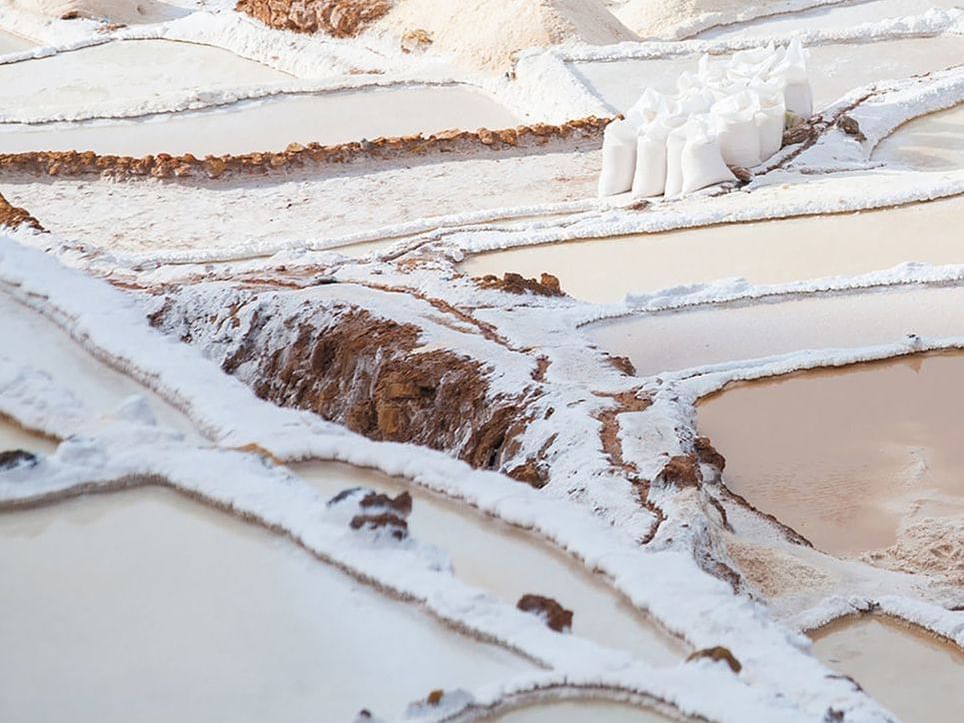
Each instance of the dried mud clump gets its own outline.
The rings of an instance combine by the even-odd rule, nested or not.
[[[536,489],[542,489],[548,482],[548,473],[533,460],[527,460],[526,462],[513,468],[507,472],[508,476],[520,482],[522,482]]]
[[[506,272],[502,279],[490,274],[474,279],[475,283],[481,288],[488,289],[497,289],[509,293],[521,295],[527,293],[548,297],[560,297],[564,295],[558,278],[552,274],[542,273],[539,279],[522,277],[519,273]]]
[[[365,159],[385,160],[459,151],[470,152],[482,149],[499,150],[509,148],[542,146],[554,140],[600,138],[611,119],[590,117],[555,125],[540,123],[499,130],[480,129],[475,131],[448,130],[426,136],[420,135],[372,139],[326,146],[315,143],[304,144],[292,143],[284,151],[198,157],[191,154],[175,156],[163,153],[136,158],[129,156],[99,155],[91,151],[52,151],[0,154],[0,172],[22,172],[43,175],[68,177],[94,174],[125,178],[145,177],[167,179],[217,179],[228,176],[279,174],[313,165],[344,164]]]
[[[0,452],[0,471],[6,471],[21,467],[32,467],[37,465],[39,459],[34,455],[26,450],[13,450]]]
[[[521,597],[517,604],[519,610],[537,614],[543,618],[549,628],[557,632],[567,632],[571,630],[573,615],[572,611],[566,609],[554,599],[534,594],[526,594]]]
[[[695,455],[676,455],[669,460],[661,472],[661,476],[664,482],[679,488],[700,486],[702,479],[699,467],[699,462]]]
[[[401,36],[400,43],[402,52],[409,54],[426,50],[434,41],[432,34],[423,29],[415,29],[407,31]]]
[[[715,646],[715,647],[699,650],[691,654],[687,657],[686,662],[689,662],[702,659],[708,659],[717,662],[721,661],[726,663],[730,668],[732,672],[737,674],[742,670],[742,666],[729,649],[721,646]]]
[[[38,231],[44,230],[39,221],[30,214],[27,210],[11,205],[0,193],[0,227],[7,227],[13,229],[25,225]]]
[[[406,519],[396,514],[387,512],[376,514],[355,515],[350,522],[351,529],[356,530],[363,529],[373,531],[385,530],[395,539],[400,541],[406,538],[408,534],[408,527]]]
[[[852,117],[845,114],[838,117],[836,124],[844,133],[853,137],[860,142],[866,141],[866,137],[860,129],[858,121]]]
[[[272,28],[303,33],[323,32],[338,38],[354,37],[369,25],[387,14],[393,8],[390,0],[239,0],[235,7],[238,12],[242,12]]]

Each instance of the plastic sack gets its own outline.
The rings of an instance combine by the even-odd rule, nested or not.
[[[761,133],[756,120],[756,115],[760,108],[758,95],[749,91],[743,91],[715,103],[711,113],[717,123],[721,153],[726,164],[751,168],[761,162]]]
[[[755,116],[755,120],[759,133],[760,157],[761,161],[766,160],[781,149],[785,122],[785,104],[783,91],[779,84],[771,83],[756,82],[751,87],[751,92],[756,93],[759,107]]]
[[[598,195],[601,197],[619,194],[630,190],[632,186],[636,162],[636,145],[637,129],[627,120],[615,120],[605,128],[602,152],[602,168],[598,185]]]
[[[683,115],[659,120],[667,129],[666,142],[666,178],[664,192],[664,196],[669,197],[678,195],[682,188],[682,177],[681,154],[686,141],[686,133],[684,124],[686,120]]]
[[[666,138],[667,128],[662,123],[654,122],[641,129],[637,137],[637,145],[636,166],[631,190],[634,197],[645,197],[662,195],[665,189],[667,162],[667,155]]]
[[[808,119],[813,113],[812,91],[807,73],[806,58],[806,52],[796,37],[788,46],[780,64],[773,69],[772,75],[781,77],[785,83],[784,96],[786,110]]]
[[[648,86],[637,101],[627,112],[627,119],[631,116],[636,117],[641,117],[645,123],[650,122],[659,115],[666,104],[666,100],[663,94]]]
[[[707,113],[712,105],[717,101],[715,94],[710,88],[704,87],[693,88],[680,96],[679,102],[680,108],[682,113],[688,115],[697,115]]]
[[[703,122],[691,122],[686,125],[686,141],[681,153],[682,183],[680,191],[685,194],[728,180],[735,180],[735,177],[729,169],[723,159],[719,139],[709,131]]]

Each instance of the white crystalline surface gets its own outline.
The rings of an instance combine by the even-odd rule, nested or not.
[[[944,433],[886,449],[907,463],[879,545],[809,546],[799,538],[801,518],[774,519],[733,494],[698,434],[697,403],[731,385],[898,357],[908,379],[923,353],[964,350],[959,309],[964,269],[960,246],[964,11],[943,2],[648,4],[602,2],[505,3],[519,23],[549,17],[552,23],[500,33],[484,27],[465,44],[466,15],[411,54],[399,49],[408,16],[398,11],[353,39],[270,29],[224,2],[130,9],[103,3],[126,27],[96,19],[63,20],[20,0],[0,0],[0,148],[40,147],[132,152],[246,153],[314,140],[359,142],[358,157],[213,178],[82,175],[0,154],[0,193],[47,229],[0,229],[0,453],[21,447],[37,456],[5,455],[0,471],[0,579],[14,581],[0,603],[0,719],[351,720],[363,706],[385,721],[663,720],[884,723],[892,706],[907,720],[939,719],[953,699],[947,693],[892,699],[893,677],[831,642],[864,633],[848,617],[873,611],[933,633],[934,654],[905,674],[908,691],[959,680],[964,627],[959,579],[961,511],[924,486],[947,444]],[[541,126],[628,110],[645,87],[675,89],[682,70],[797,38],[806,48],[815,104],[810,129],[752,169],[752,177],[671,199],[595,198],[603,154],[601,133]],[[332,378],[324,343],[306,364],[266,377],[258,362],[283,360],[317,329],[335,328],[353,313],[416,337],[405,365],[438,360],[479,383],[474,406],[519,405],[521,424],[484,430],[496,451],[470,466],[446,450],[371,439],[315,414],[310,385],[284,407],[273,385]],[[406,538],[350,526],[362,493],[329,507],[333,494],[358,484],[415,498]],[[427,146],[370,155],[365,137],[521,124],[535,129],[518,147],[489,135],[436,150]],[[550,595],[575,612],[572,633],[560,634],[514,604],[523,593]],[[558,275],[565,296],[512,293],[474,275]],[[451,371],[440,379],[392,380],[397,398],[430,406]],[[382,358],[369,355],[338,394],[362,400]],[[707,168],[707,138],[693,129],[682,142],[689,163]],[[900,634],[879,643],[878,661],[921,652]],[[662,12],[661,40],[632,37]],[[838,619],[838,628],[811,645],[805,634]],[[606,18],[609,35],[587,32],[586,17]],[[733,134],[724,150],[734,159],[750,136]],[[369,409],[380,430],[397,409]],[[717,437],[741,434],[734,411]],[[825,459],[800,434],[804,460]],[[722,108],[732,121],[746,109],[742,100]],[[534,38],[539,47],[510,49],[516,38]],[[737,451],[729,474],[748,468]]]

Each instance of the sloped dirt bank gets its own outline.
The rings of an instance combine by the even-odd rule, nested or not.
[[[25,225],[41,232],[43,229],[39,222],[26,209],[14,206],[7,201],[1,194],[0,197],[0,227],[16,228]]]
[[[193,314],[190,294],[170,297],[151,317],[151,322],[165,331],[197,343],[216,356],[223,369],[250,384],[258,396],[285,406],[307,409],[373,439],[413,443],[452,453],[477,468],[500,469],[512,453],[515,441],[525,428],[528,402],[539,395],[534,385],[513,395],[491,391],[484,362],[448,350],[420,348],[421,331],[415,325],[378,317],[368,310],[340,301],[306,300],[295,315],[273,306],[273,292],[262,294],[239,294],[229,303],[216,305],[221,311],[211,316]],[[536,487],[544,485],[545,477],[535,461],[503,471]],[[240,333],[218,335],[219,328],[241,329]]]

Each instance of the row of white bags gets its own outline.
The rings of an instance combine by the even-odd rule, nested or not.
[[[698,74],[684,73],[677,81],[678,93],[670,97],[648,88],[623,119],[612,122],[605,131],[603,147],[603,168],[599,181],[600,197],[632,191],[634,196],[675,196],[735,178],[727,166],[752,168],[771,156],[781,148],[786,112],[809,118],[812,113],[812,95],[807,77],[805,52],[797,40],[784,49],[769,47],[735,53],[727,62],[713,64],[708,55],[700,59]]]

